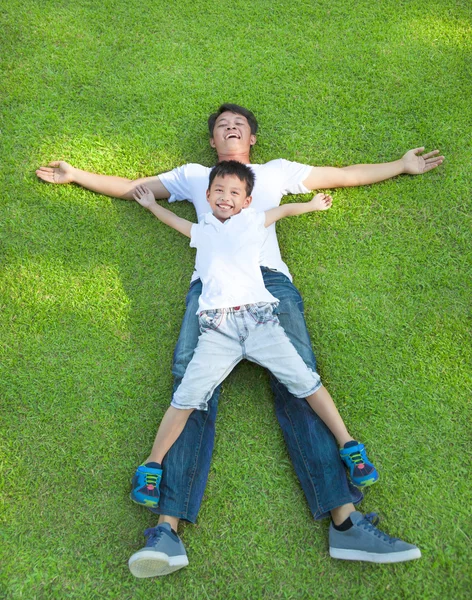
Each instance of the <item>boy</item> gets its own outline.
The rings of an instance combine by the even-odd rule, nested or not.
[[[194,355],[161,423],[149,458],[138,469],[133,479],[132,500],[152,508],[158,505],[162,460],[181,433],[193,410],[205,410],[214,390],[241,359],[246,358],[268,368],[297,398],[305,398],[312,408],[331,430],[341,448],[341,457],[349,469],[353,484],[362,487],[373,484],[379,478],[376,469],[367,459],[364,447],[350,436],[328,392],[322,385],[318,374],[307,367],[282,329],[276,315],[277,299],[265,288],[259,265],[262,247],[267,236],[266,228],[283,217],[331,208],[332,197],[318,193],[310,202],[284,205],[259,214],[249,207],[255,176],[250,168],[238,161],[223,161],[211,170],[207,198],[212,212],[206,214],[197,225],[181,218],[156,203],[153,193],[143,185],[137,186],[133,198],[162,221],[190,238],[190,245],[197,248],[196,268],[203,283],[203,290],[199,300],[199,322],[201,334]]]

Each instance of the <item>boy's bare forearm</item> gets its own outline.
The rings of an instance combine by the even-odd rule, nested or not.
[[[191,238],[191,228],[193,223],[178,216],[169,210],[156,203],[152,191],[144,184],[140,184],[135,187],[131,197],[148,210],[163,223],[185,235]]]
[[[283,205],[265,212],[265,227],[269,226],[273,223],[285,217],[296,216],[310,212],[328,210],[332,204],[332,200],[331,196],[321,193],[319,193],[312,198],[309,202],[299,203],[292,203]]]
[[[171,211],[156,203],[147,209],[162,222],[167,225],[173,228],[182,233],[188,237],[190,237],[190,230],[193,223],[176,215]]]

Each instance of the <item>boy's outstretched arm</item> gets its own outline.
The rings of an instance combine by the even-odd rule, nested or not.
[[[134,189],[131,197],[138,202],[142,206],[147,209],[162,222],[190,238],[191,236],[191,228],[193,223],[176,215],[172,212],[156,203],[153,192],[146,185],[140,184]]]
[[[309,190],[343,187],[350,187],[376,183],[401,174],[410,174],[414,175],[423,174],[441,165],[444,160],[444,156],[440,156],[438,150],[423,154],[425,147],[419,147],[406,152],[404,156],[398,160],[391,162],[376,164],[359,164],[341,168],[329,167],[313,167],[303,183]]]
[[[37,177],[42,180],[49,183],[58,184],[75,183],[85,188],[98,193],[117,198],[132,200],[135,187],[140,184],[144,184],[148,186],[156,198],[161,199],[169,198],[170,194],[157,176],[132,180],[121,177],[97,174],[81,170],[76,168],[64,161],[53,161],[47,166],[40,167],[36,172]]]
[[[328,210],[332,205],[332,198],[330,195],[319,193],[314,196],[311,201],[302,203],[291,203],[271,209],[265,212],[265,227],[267,228],[273,223],[287,216],[295,216],[310,212]]]

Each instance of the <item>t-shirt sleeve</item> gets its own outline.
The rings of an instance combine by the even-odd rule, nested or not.
[[[195,222],[191,227],[190,243],[190,247],[195,248],[197,249],[201,231],[201,227],[200,223],[196,224]]]
[[[171,202],[186,200],[192,201],[191,196],[192,196],[188,179],[188,167],[191,165],[183,165],[172,170],[158,175],[159,179],[170,194],[168,201]]]
[[[265,212],[260,212],[256,213],[255,211],[254,215],[254,219],[258,229],[261,230],[266,230],[265,225]]]
[[[311,191],[305,187],[302,182],[307,178],[311,171],[312,167],[304,164],[283,159],[278,160],[280,170],[282,179],[281,186],[283,194],[301,194],[308,193]]]
[[[257,212],[252,208],[247,209],[248,229],[253,228],[253,231],[257,232],[257,235],[260,236],[263,241],[265,241],[268,235],[267,227],[266,229],[265,224],[265,212]]]

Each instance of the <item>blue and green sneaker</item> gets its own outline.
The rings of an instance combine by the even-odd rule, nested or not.
[[[158,506],[160,495],[159,487],[163,471],[157,463],[147,463],[139,466],[132,480],[132,490],[130,495],[132,500],[137,503],[144,506],[154,508]]]
[[[340,451],[341,458],[349,470],[351,481],[358,487],[365,487],[374,484],[378,479],[378,473],[374,466],[367,457],[364,444],[355,441],[351,441],[346,443]]]

